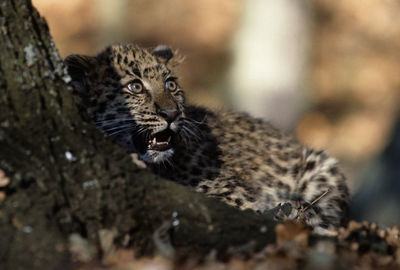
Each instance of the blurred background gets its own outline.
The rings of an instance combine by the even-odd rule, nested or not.
[[[400,1],[396,0],[282,0],[278,1],[256,0],[168,0],[71,0],[67,1],[33,0],[33,4],[46,19],[62,58],[73,53],[95,55],[107,45],[116,41],[128,41],[151,47],[160,44],[167,44],[181,52],[187,58],[178,71],[189,102],[214,108],[229,108],[246,111],[255,116],[270,120],[276,125],[295,134],[300,141],[315,148],[323,148],[340,160],[349,179],[349,184],[354,198],[352,216],[357,219],[366,219],[387,225],[400,224],[400,128],[395,126],[399,115],[400,87]]]

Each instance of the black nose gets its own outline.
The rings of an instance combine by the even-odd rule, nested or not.
[[[158,113],[158,115],[162,117],[169,123],[173,122],[177,117],[180,114],[178,110],[174,109],[159,109],[157,113]]]

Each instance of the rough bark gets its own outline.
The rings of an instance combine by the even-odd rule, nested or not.
[[[224,250],[229,246],[242,245],[254,240],[258,247],[274,241],[273,222],[266,217],[246,211],[242,212],[168,181],[159,178],[147,170],[140,169],[133,164],[129,155],[105,139],[103,135],[88,122],[77,98],[73,96],[67,84],[70,79],[66,72],[49,32],[45,21],[32,6],[30,0],[8,0],[0,2],[0,168],[11,181],[6,187],[0,187],[7,197],[0,203],[0,269],[51,269],[61,267],[66,268],[71,260],[67,247],[67,237],[74,231],[96,244],[99,240],[98,231],[103,228],[116,229],[117,233],[115,240],[118,244],[129,235],[130,243],[138,254],[151,254],[156,249],[151,235],[166,221],[170,221],[173,211],[178,214],[179,225],[170,230],[171,240],[175,248],[187,251],[207,252],[213,248]],[[259,230],[263,225],[267,232]]]

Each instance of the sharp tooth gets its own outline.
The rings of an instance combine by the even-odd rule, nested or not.
[[[157,143],[156,137],[154,137],[152,143],[155,144]]]
[[[171,139],[171,137],[170,135],[167,141],[169,142],[167,143],[169,143]]]

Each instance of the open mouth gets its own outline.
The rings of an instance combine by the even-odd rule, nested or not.
[[[166,130],[153,134],[148,142],[147,148],[148,150],[165,151],[171,148],[172,146],[172,139],[175,134],[170,129],[166,129]]]

